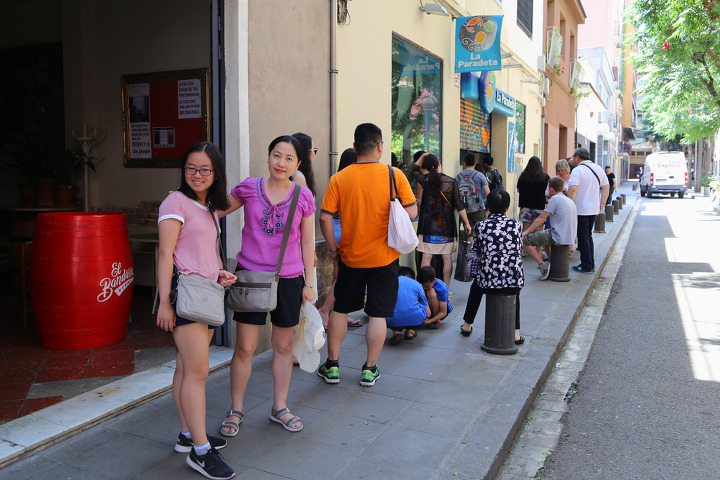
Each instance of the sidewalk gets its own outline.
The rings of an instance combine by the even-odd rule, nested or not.
[[[640,195],[626,182],[618,191],[626,194],[627,204],[606,227],[606,234],[594,234],[598,274],[590,275],[570,271],[571,282],[539,281],[534,260],[526,258],[526,285],[522,292],[521,331],[526,340],[516,355],[496,356],[482,351],[483,313],[479,313],[472,337],[464,338],[459,332],[470,283],[452,283],[454,310],[438,330],[419,330],[417,339],[392,347],[386,344],[378,363],[382,375],[373,388],[359,386],[360,369],[365,358],[364,327],[349,330],[341,351],[341,383],[327,386],[316,374],[294,369],[287,406],[304,421],[304,431],[291,434],[267,419],[272,405],[271,350],[256,356],[245,400],[246,416],[239,433],[221,453],[240,478],[324,479],[329,478],[461,478],[494,478],[529,408],[562,349],[607,256]],[[0,467],[0,478],[18,480],[28,478],[121,479],[202,478],[185,464],[184,455],[172,451],[179,428],[172,400],[168,392],[174,364],[170,362],[0,426]],[[224,368],[232,352],[225,348],[213,348],[211,355],[212,372],[207,385],[207,431],[215,436],[230,402],[228,368]],[[579,264],[578,253],[572,253],[571,265]]]

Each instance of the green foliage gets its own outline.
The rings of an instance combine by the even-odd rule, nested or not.
[[[720,2],[705,0],[634,0],[627,12],[626,20],[634,25],[634,31],[629,37],[630,47],[633,51],[632,60],[638,73],[643,75],[643,84],[638,93],[645,93],[645,100],[641,107],[653,125],[656,134],[671,138],[680,135],[683,144],[714,135],[720,127],[720,41]],[[668,42],[669,48],[663,49],[664,42]]]
[[[713,178],[709,177],[702,177],[699,182],[700,185],[704,187],[709,187],[711,182],[713,181]]]

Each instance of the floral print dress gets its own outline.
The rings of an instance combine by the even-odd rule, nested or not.
[[[483,289],[520,288],[524,287],[524,273],[522,261],[522,230],[520,222],[503,214],[492,214],[485,220],[476,224],[473,229],[473,244],[472,248],[479,258],[479,270],[474,281]]]

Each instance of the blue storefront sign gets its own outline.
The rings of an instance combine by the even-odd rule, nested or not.
[[[501,28],[503,15],[480,15],[482,16],[459,17],[456,20],[455,72],[485,71],[498,70],[502,68],[500,57],[501,51],[500,46]]]
[[[492,72],[483,72],[479,77],[472,73],[461,73],[461,97],[479,102],[484,112],[489,113],[495,112],[501,115],[509,117],[515,116],[515,98],[495,87],[495,74]]]

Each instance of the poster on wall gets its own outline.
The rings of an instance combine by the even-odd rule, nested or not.
[[[502,70],[500,38],[503,15],[477,15],[479,16],[461,17],[456,18],[455,51],[455,72],[466,72],[479,71]]]
[[[124,146],[124,166],[129,167],[178,167],[185,152],[189,146],[200,141],[210,141],[209,122],[209,69],[203,68],[188,70],[128,75],[122,76],[123,134]]]

